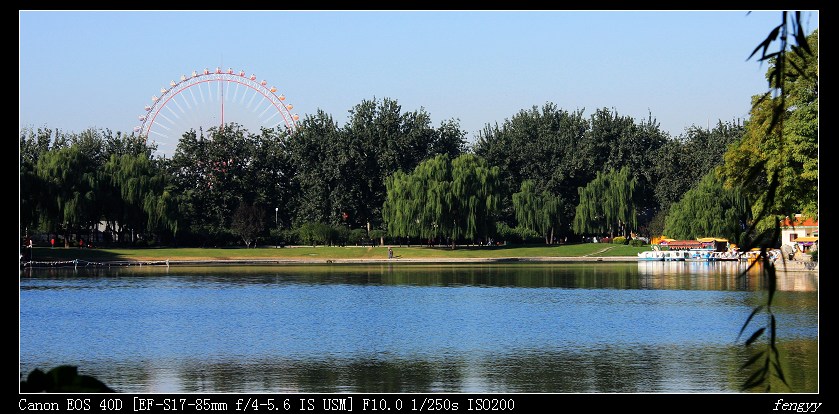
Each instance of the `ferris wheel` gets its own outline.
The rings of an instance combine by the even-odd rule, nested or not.
[[[287,102],[284,94],[277,95],[277,87],[268,85],[267,80],[258,80],[254,74],[247,76],[245,72],[216,68],[214,72],[207,69],[192,72],[191,76],[182,75],[179,81],[172,80],[167,87],[161,88],[159,95],[152,95],[151,104],[144,106],[144,113],[138,117],[141,124],[134,128],[134,132],[147,140],[157,144],[159,153],[166,155],[174,154],[178,141],[188,130],[205,131],[212,127],[223,128],[226,122],[234,122],[245,127],[251,132],[256,133],[261,128],[285,128],[289,133],[296,129],[299,116],[291,112],[293,105]]]

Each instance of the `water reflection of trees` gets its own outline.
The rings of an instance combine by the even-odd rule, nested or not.
[[[760,269],[756,267],[742,275],[747,265],[735,262],[639,262],[635,263],[530,264],[526,263],[500,264],[367,264],[253,266],[181,266],[168,268],[159,266],[100,268],[64,268],[32,269],[30,277],[41,278],[135,278],[188,277],[196,282],[210,282],[222,285],[273,284],[291,283],[314,284],[457,286],[533,287],[634,289],[740,290],[755,291],[765,288]],[[805,291],[816,291],[818,287],[818,272],[778,272],[778,290]]]
[[[637,266],[642,288],[653,289],[725,290],[741,290],[754,291],[765,290],[765,282],[760,266],[748,267],[745,263],[735,262],[639,262]],[[816,291],[818,287],[818,273],[810,272],[778,272],[777,291]]]
[[[456,393],[473,391],[508,393],[650,393],[673,392],[737,392],[745,374],[739,368],[745,351],[735,346],[676,347],[672,346],[606,346],[586,349],[570,350],[525,351],[500,355],[479,355],[469,360],[458,358],[381,359],[373,357],[324,359],[320,360],[270,359],[253,360],[248,363],[189,361],[170,368],[180,387],[179,392],[213,392],[236,393],[269,392],[332,393],[418,393],[439,392]],[[818,392],[817,340],[782,341],[781,351],[789,356],[789,367],[785,368],[794,392]],[[139,366],[120,370],[120,376],[145,377],[153,375]],[[132,379],[125,383],[143,383]]]
[[[383,393],[404,392],[433,392],[439,390],[458,390],[463,376],[458,365],[422,360],[382,360],[370,358],[326,360],[317,361],[299,360],[265,360],[244,364],[233,362],[202,363],[192,362],[181,366],[178,373],[185,392],[268,392],[332,393],[341,392]]]

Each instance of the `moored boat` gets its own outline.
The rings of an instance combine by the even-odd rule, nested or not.
[[[686,261],[690,255],[689,251],[685,250],[673,250],[669,251],[665,251],[664,254],[665,261]]]
[[[709,261],[740,261],[740,256],[738,253],[730,251],[722,252],[712,252],[709,258]]]
[[[689,249],[689,256],[685,261],[698,262],[708,262],[713,250],[705,248],[698,249]]]
[[[641,252],[637,254],[639,261],[664,261],[665,259],[662,251],[655,250],[653,251],[647,251]]]

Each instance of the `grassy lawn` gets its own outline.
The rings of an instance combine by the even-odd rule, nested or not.
[[[264,247],[248,249],[242,248],[138,248],[134,249],[114,248],[96,248],[92,249],[35,247],[33,254],[33,261],[63,261],[76,259],[96,262],[115,261],[198,260],[247,260],[290,259],[387,259],[387,247],[285,247],[284,248]],[[401,258],[506,258],[529,257],[572,257],[587,256],[596,257],[635,256],[638,252],[649,250],[649,246],[641,247],[596,243],[549,246],[544,245],[487,247],[481,246],[459,246],[454,250],[447,247],[393,246],[394,256]]]

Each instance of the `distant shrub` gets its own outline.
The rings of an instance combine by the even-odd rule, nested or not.
[[[646,245],[648,244],[644,241],[639,239],[632,239],[629,244],[634,247],[641,247]]]
[[[298,230],[293,228],[283,229],[279,232],[281,242],[285,242],[286,245],[294,245],[300,243],[300,239]]]
[[[623,244],[623,245],[627,244],[627,242],[626,237],[622,236],[617,236],[612,239],[611,243],[616,244]]]
[[[509,226],[504,222],[500,221],[496,223],[496,234],[499,239],[504,240],[512,240],[518,238],[518,236],[514,230],[514,229]]]
[[[367,237],[367,233],[366,229],[362,228],[356,228],[349,232],[348,240],[348,244],[353,245],[359,245],[365,243]]]
[[[334,239],[334,229],[327,224],[315,222],[306,222],[298,228],[298,234],[302,242],[309,245],[315,246],[319,244],[326,244]]]
[[[351,231],[347,226],[338,224],[333,226],[330,235],[328,242],[331,245],[345,246],[349,240]]]
[[[380,245],[378,244],[382,243],[382,239],[386,236],[386,232],[384,230],[378,229],[372,229],[369,233],[369,237],[371,241],[371,244]]]

